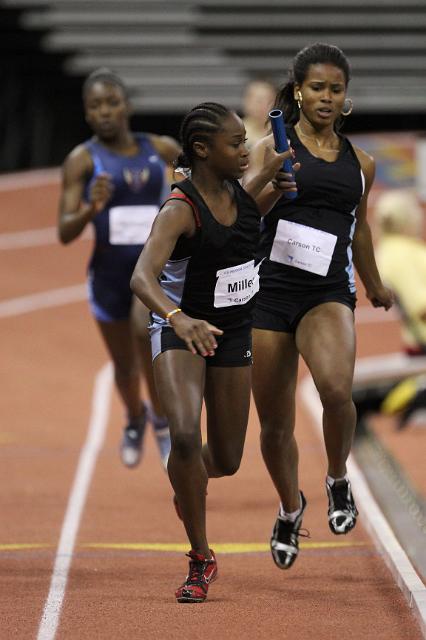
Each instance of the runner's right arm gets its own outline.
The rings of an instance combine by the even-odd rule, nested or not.
[[[62,184],[59,211],[58,232],[60,241],[65,244],[69,243],[79,236],[86,226],[105,205],[112,193],[112,186],[108,174],[99,174],[92,186],[89,202],[83,202],[84,187],[93,172],[93,163],[90,155],[82,144],[73,150],[67,157],[62,167]]]
[[[194,236],[196,229],[192,208],[187,204],[173,199],[166,204],[155,219],[150,235],[139,258],[132,276],[130,284],[132,291],[148,308],[164,318],[176,309],[176,305],[167,297],[160,285],[158,279],[166,263],[172,254],[174,248],[179,237],[183,235],[187,237]],[[178,337],[185,341],[190,351],[194,354],[198,352],[202,355],[212,354],[217,345],[214,335],[222,335],[222,331],[204,320],[194,319],[179,311],[169,317],[169,322]]]

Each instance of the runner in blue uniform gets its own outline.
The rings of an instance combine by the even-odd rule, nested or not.
[[[303,357],[312,375],[322,403],[324,435],[328,461],[326,488],[329,502],[328,519],[331,532],[344,535],[355,526],[357,514],[346,467],[355,428],[356,415],[351,396],[355,355],[354,311],[356,299],[354,264],[373,305],[390,309],[393,294],[382,284],[375,262],[370,230],[366,218],[368,193],[374,178],[374,160],[339,133],[339,123],[352,109],[346,94],[350,74],[348,61],[338,47],[316,44],[299,51],[294,61],[292,78],[278,94],[275,107],[283,110],[288,128],[288,135],[301,169],[296,174],[298,197],[292,200],[281,197],[269,185],[256,200],[265,216],[258,257],[263,260],[260,272],[260,290],[256,303],[253,338],[254,346],[253,390],[261,425],[261,446],[264,459],[281,500],[281,504],[271,539],[272,557],[279,568],[288,569],[298,555],[298,537],[306,502],[298,483],[298,450],[294,435],[295,399],[299,354]],[[251,173],[261,165],[265,145],[271,143],[268,136],[252,152]]]
[[[217,575],[216,559],[207,542],[205,515],[207,478],[234,474],[238,469],[242,455],[248,418],[251,382],[251,314],[258,285],[258,265],[255,261],[259,232],[260,215],[253,197],[276,175],[287,153],[279,155],[270,146],[260,169],[243,190],[238,181],[249,166],[243,122],[235,113],[216,103],[204,103],[193,109],[183,121],[181,132],[183,152],[178,164],[191,170],[191,178],[176,184],[169,199],[156,219],[131,281],[132,290],[152,311],[152,340],[155,378],[159,395],[169,421],[172,443],[168,472],[191,546],[189,572],[186,581],[176,592],[177,602],[204,602],[209,584]],[[203,398],[206,402],[208,445],[201,445],[200,421]]]
[[[119,77],[107,70],[101,69],[88,76],[83,87],[83,98],[86,121],[95,134],[91,139],[77,146],[64,161],[59,223],[59,233],[62,243],[69,243],[79,236],[89,223],[94,224],[95,242],[88,270],[88,282],[90,306],[114,365],[116,385],[127,412],[127,421],[121,444],[121,458],[126,466],[133,467],[139,462],[147,420],[151,421],[164,467],[171,447],[168,426],[156,394],[153,380],[148,329],[149,314],[141,303],[133,298],[129,283],[134,268],[161,202],[169,191],[166,179],[166,168],[179,154],[179,147],[173,139],[154,135],[133,133],[129,126],[130,109],[126,89]],[[141,370],[146,380],[150,401],[141,401]]]

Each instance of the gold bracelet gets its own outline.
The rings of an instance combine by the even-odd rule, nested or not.
[[[182,311],[181,308],[176,308],[166,314],[165,319],[168,320],[175,314],[180,312]]]

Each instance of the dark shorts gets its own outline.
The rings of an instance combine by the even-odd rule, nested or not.
[[[112,322],[129,318],[131,311],[133,294],[130,288],[130,280],[131,274],[125,273],[120,277],[110,277],[89,272],[88,279],[88,283],[89,303],[92,314],[98,321],[105,322]]]
[[[291,333],[295,332],[300,321],[306,313],[315,307],[328,302],[337,302],[346,305],[354,312],[356,304],[356,295],[345,292],[339,293],[323,292],[325,293],[312,295],[308,294],[304,297],[296,297],[289,294],[289,296],[280,300],[279,304],[269,304],[265,301],[258,298],[254,312],[253,328]]]
[[[206,366],[213,367],[235,367],[248,366],[252,364],[252,347],[251,326],[247,326],[243,328],[231,330],[226,332],[221,336],[216,336],[216,340],[218,345],[214,356],[205,356]],[[188,350],[186,343],[177,336],[172,327],[166,325],[154,327],[150,329],[153,361],[159,355],[165,351],[173,349]]]

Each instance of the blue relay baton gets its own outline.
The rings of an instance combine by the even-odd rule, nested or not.
[[[289,147],[286,133],[283,112],[279,109],[270,110],[269,117],[274,138],[276,152],[280,153],[289,150]],[[294,174],[291,159],[286,160],[284,160],[282,168],[284,172],[292,174],[294,180]],[[289,191],[282,194],[288,199],[294,199],[298,195],[296,191]]]

